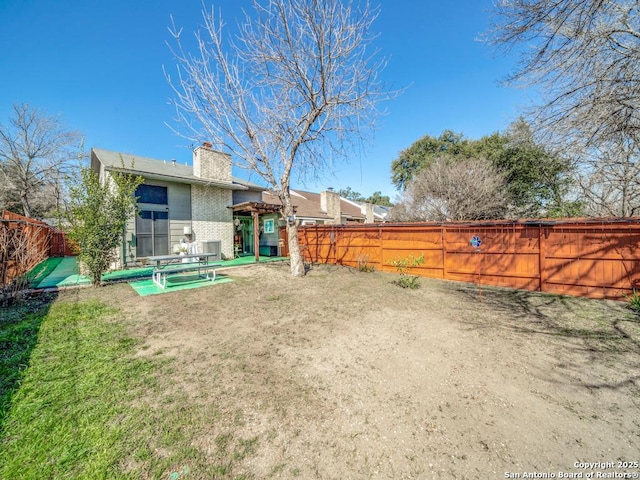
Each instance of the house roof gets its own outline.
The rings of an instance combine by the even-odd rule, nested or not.
[[[321,209],[321,194],[317,193],[298,190],[290,190],[292,204],[296,209],[296,217],[304,219],[321,220],[332,220],[328,213]],[[365,215],[362,212],[360,206],[341,197],[341,215],[348,220],[356,220],[361,221],[365,219]],[[262,199],[264,203],[282,205],[278,196],[268,191],[262,192]]]
[[[320,195],[307,192],[302,192],[290,190],[291,197],[291,201],[296,210],[296,216],[299,218],[304,218],[320,220],[329,220],[330,218],[327,213],[321,210],[320,205]],[[281,205],[282,204],[278,196],[268,191],[263,191],[262,196],[263,203]]]
[[[378,217],[381,221],[386,219],[390,211],[390,207],[374,204],[372,204],[374,213],[374,217]],[[360,207],[364,206],[366,202],[361,201],[342,199],[348,202],[352,203]]]
[[[92,163],[94,158],[102,164],[106,170],[125,171],[147,178],[183,183],[213,186],[234,190],[261,189],[265,188],[250,182],[233,177],[231,182],[202,178],[194,175],[192,166],[172,161],[161,160],[97,148],[92,148]]]

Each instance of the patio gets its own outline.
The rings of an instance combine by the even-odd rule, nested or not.
[[[39,290],[51,290],[87,286],[92,284],[90,278],[79,273],[79,267],[77,257],[58,257],[47,259],[33,269],[30,275],[32,279],[31,288]],[[203,280],[191,274],[175,275],[172,287],[164,290],[152,285],[153,265],[144,267],[113,271],[103,274],[102,280],[109,283],[130,282],[132,288],[142,295],[146,295],[199,287],[231,281],[226,277],[222,276],[214,282]],[[217,270],[224,272],[226,269],[260,263],[278,262],[288,260],[286,257],[261,257],[257,263],[252,255],[214,263],[223,265]]]

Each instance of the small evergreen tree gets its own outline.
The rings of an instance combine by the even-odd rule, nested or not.
[[[137,212],[135,190],[143,182],[142,178],[119,172],[109,172],[106,182],[101,182],[97,173],[90,168],[82,168],[78,180],[70,189],[70,200],[67,217],[71,227],[68,233],[79,249],[79,259],[89,270],[94,287],[100,285],[102,273],[106,271],[116,256],[117,249],[121,244],[127,220]]]

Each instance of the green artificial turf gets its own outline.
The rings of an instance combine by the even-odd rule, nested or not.
[[[31,288],[37,288],[38,284],[51,274],[55,269],[62,261],[62,257],[52,257],[46,259],[38,264],[30,271],[28,275],[29,281]]]
[[[219,284],[232,282],[233,280],[227,277],[218,274],[215,281],[204,279],[196,274],[185,274],[181,275],[173,275],[168,277],[165,290],[161,288],[150,279],[142,280],[128,283],[141,296],[145,296],[186,290],[205,287]]]
[[[34,288],[56,288],[83,285],[88,285],[91,283],[88,277],[80,275],[77,259],[76,257],[63,257],[65,258],[54,259],[58,261],[53,270],[49,271],[45,278],[38,282]]]
[[[32,270],[29,275],[33,279],[31,283],[32,288],[56,288],[86,285],[90,285],[91,281],[88,277],[79,274],[79,270],[77,257],[49,258]],[[130,268],[123,270],[117,270],[105,273],[101,276],[104,282],[115,282],[148,279],[152,277],[153,266],[146,266],[137,268]],[[249,265],[255,263],[255,259],[252,255],[219,262],[211,262],[224,268]],[[289,259],[285,257],[260,257],[260,263],[281,262]],[[138,287],[134,286],[137,292]],[[194,286],[188,288],[198,288]]]

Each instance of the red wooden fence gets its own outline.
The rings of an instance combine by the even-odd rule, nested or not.
[[[0,246],[0,286],[9,284],[14,278],[27,272],[40,262],[48,257],[74,255],[73,250],[65,234],[58,229],[49,225],[44,222],[19,215],[12,212],[3,211],[0,220],[0,238],[8,243]],[[16,244],[21,243],[18,239],[23,240],[27,247],[24,252],[18,252],[12,251]],[[12,241],[8,242],[9,237]]]
[[[59,229],[42,221],[27,217],[11,212],[2,210],[1,222],[16,225],[24,224],[34,228],[38,235],[43,239],[46,245],[46,253],[48,257],[71,256],[75,254],[72,242],[67,238],[66,234]]]
[[[618,299],[640,287],[640,218],[620,220],[604,220],[485,222],[442,224],[397,224],[327,225],[300,227],[299,237],[306,261],[355,266],[365,262],[379,270],[393,272],[397,271],[389,262],[409,255],[424,256],[424,264],[411,270],[414,275],[452,280],[596,298],[609,298]],[[477,249],[471,243],[472,237],[479,237],[482,243]]]

